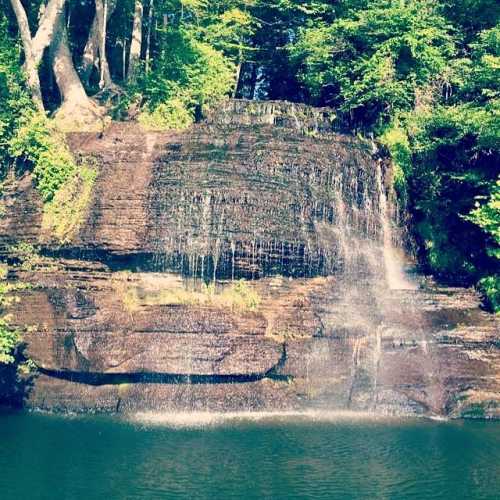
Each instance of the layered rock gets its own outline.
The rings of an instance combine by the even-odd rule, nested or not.
[[[301,409],[313,406],[392,413],[486,417],[499,417],[500,385],[499,319],[479,309],[479,299],[472,290],[437,287],[422,280],[416,289],[391,290],[387,283],[388,233],[384,164],[372,157],[368,145],[352,137],[333,132],[329,113],[275,103],[256,104],[228,103],[231,113],[222,113],[184,133],[149,133],[132,124],[114,124],[102,138],[91,134],[74,134],[69,138],[76,155],[93,158],[100,169],[88,215],[75,239],[63,246],[42,228],[42,204],[28,177],[10,183],[3,200],[5,215],[0,221],[0,244],[3,255],[17,263],[8,247],[21,241],[38,245],[41,256],[11,272],[9,279],[33,283],[33,288],[23,291],[13,313],[19,328],[24,329],[25,352],[40,368],[26,386],[24,404],[33,408],[79,411]]]
[[[285,127],[229,125],[199,124],[185,133],[146,133],[134,124],[113,124],[102,139],[93,134],[72,134],[69,139],[73,149],[80,157],[91,157],[99,166],[99,175],[88,217],[76,238],[64,249],[72,255],[101,259],[103,255],[121,265],[121,257],[125,256],[124,266],[150,270],[170,270],[203,277],[258,277],[270,274],[309,276],[331,273],[343,265],[339,245],[344,245],[350,234],[341,234],[342,230],[374,238],[380,231],[375,209],[368,204],[377,203],[374,165],[367,145],[347,135],[334,134],[312,137]],[[42,234],[40,202],[34,189],[25,190],[27,178],[7,194],[8,216],[1,221],[0,246],[22,240],[54,248],[60,245],[49,234]]]
[[[25,334],[28,355],[40,367],[33,388],[28,392],[26,403],[29,407],[77,411],[185,410],[302,409],[312,406],[403,414],[498,416],[499,370],[498,320],[478,308],[478,299],[472,290],[428,288],[412,291],[392,291],[375,304],[356,302],[357,318],[343,316],[351,307],[337,291],[342,285],[333,278],[298,279],[264,278],[248,286],[261,299],[256,307],[220,299],[233,285],[221,282],[211,296],[194,282],[179,277],[142,273],[116,273],[81,262],[62,260],[58,271],[23,273],[22,280],[38,283],[37,289],[25,291],[17,307],[19,326],[31,326]],[[377,327],[368,319],[376,309],[382,317]]]

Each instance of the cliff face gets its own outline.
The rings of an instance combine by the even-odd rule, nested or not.
[[[42,229],[42,206],[28,176],[11,183],[4,197],[5,216],[0,220],[0,246],[7,257],[10,245],[23,241],[42,246],[34,265],[18,267],[9,277],[35,284],[23,293],[13,315],[25,331],[26,353],[39,365],[39,373],[27,384],[24,403],[28,407],[60,410],[107,411],[217,409],[221,410],[303,408],[314,406],[414,414],[499,416],[500,385],[499,322],[480,309],[476,295],[471,290],[440,288],[425,283],[418,289],[390,289],[393,255],[388,215],[385,166],[372,157],[369,147],[351,136],[333,133],[328,113],[277,103],[230,103],[224,111],[185,133],[150,133],[130,124],[113,124],[102,139],[90,134],[74,134],[69,138],[76,155],[92,156],[100,168],[86,220],[70,244],[62,246]]]

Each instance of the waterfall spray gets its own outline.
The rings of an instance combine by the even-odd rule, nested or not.
[[[386,192],[384,186],[382,169],[379,162],[377,165],[377,186],[379,194],[380,212],[380,219],[383,236],[383,254],[386,279],[389,289],[394,290],[413,290],[417,288],[415,284],[410,282],[404,272],[402,262],[395,249],[393,243],[393,233],[389,215],[389,210]]]

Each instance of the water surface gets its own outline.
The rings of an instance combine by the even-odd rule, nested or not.
[[[207,414],[169,416],[145,414],[122,420],[108,417],[54,416],[39,414],[19,414],[0,412],[0,497],[4,500],[65,499],[220,499],[233,498],[258,499],[500,499],[500,424],[489,422],[442,422],[423,420],[376,419],[365,415],[313,413],[301,416],[291,414],[250,416],[246,414],[219,415]]]

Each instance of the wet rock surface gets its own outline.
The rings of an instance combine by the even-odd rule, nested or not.
[[[190,281],[176,277],[169,281],[169,290],[189,290],[182,305],[174,294],[152,301],[146,295],[134,305],[127,302],[127,291],[143,287],[145,279],[151,289],[152,276],[148,273],[132,273],[118,280],[113,272],[84,267],[89,263],[79,262],[79,271],[71,271],[64,266],[75,267],[76,262],[60,260],[58,272],[24,274],[23,280],[37,283],[36,289],[23,292],[16,313],[20,327],[31,326],[25,334],[27,353],[40,368],[24,400],[27,407],[77,411],[187,410],[300,409],[312,406],[403,414],[498,417],[500,352],[498,340],[499,324],[495,317],[479,309],[478,298],[472,290],[428,288],[409,291],[394,291],[384,298],[385,304],[360,304],[358,322],[351,323],[336,316],[345,306],[335,293],[339,285],[334,278],[297,279],[267,278],[252,282],[251,287],[262,299],[254,311],[218,302],[216,298],[205,304],[190,302],[189,293],[198,298]],[[385,316],[375,331],[363,324],[363,315],[371,314],[368,308],[383,309]],[[221,281],[215,298],[232,285]],[[165,278],[158,274],[158,288],[163,291]],[[405,300],[409,304],[406,310],[396,309]]]
[[[102,139],[92,134],[74,134],[69,138],[75,154],[93,157],[100,169],[87,219],[72,242],[63,246],[41,230],[42,204],[28,176],[9,183],[2,201],[6,213],[0,220],[0,253],[11,260],[9,246],[22,242],[38,245],[41,256],[33,266],[18,266],[8,279],[32,283],[12,311],[19,328],[24,331],[25,352],[40,368],[24,387],[24,406],[59,411],[222,410],[328,408],[411,414],[480,417],[500,417],[500,339],[498,319],[480,309],[478,296],[469,289],[439,287],[418,277],[416,289],[390,290],[387,285],[383,203],[390,173],[381,162],[372,157],[368,146],[349,136],[330,131],[328,114],[294,110],[295,116],[275,102],[249,112],[247,103],[232,103],[231,111],[183,133],[146,133],[133,124],[113,124]],[[0,382],[0,393],[5,400],[11,399]],[[307,125],[302,131],[293,116]]]

